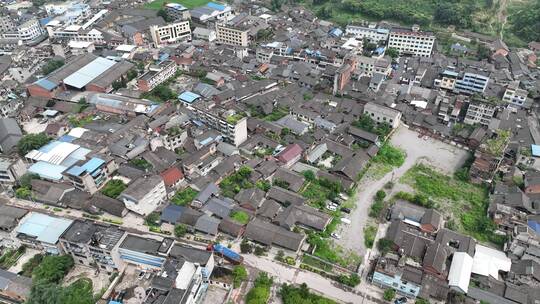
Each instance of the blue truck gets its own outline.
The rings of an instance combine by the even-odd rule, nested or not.
[[[241,255],[234,251],[218,243],[216,244],[209,244],[207,248],[208,251],[212,251],[216,253],[224,258],[233,264],[237,265],[242,263],[243,262],[243,258]]]

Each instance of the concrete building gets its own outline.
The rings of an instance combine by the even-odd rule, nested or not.
[[[345,61],[337,71],[334,77],[334,82],[333,93],[335,94],[339,92],[342,92],[345,87],[349,82],[351,78],[353,73],[357,67],[357,60],[353,57],[350,58],[345,60]]]
[[[247,118],[241,115],[236,113],[232,110],[227,110],[215,107],[204,107],[195,107],[194,112],[201,121],[222,134],[224,138],[233,144],[237,147],[246,141],[248,136],[247,129]]]
[[[3,38],[10,39],[16,39],[20,41],[24,44],[37,44],[46,37],[46,31],[42,28],[40,23],[38,19],[34,18],[27,20],[17,26],[15,30],[13,27],[11,31],[4,32]],[[9,27],[5,27],[6,29]]]
[[[372,102],[368,102],[364,107],[363,113],[366,114],[377,123],[387,123],[393,128],[397,128],[400,122],[402,115],[400,111],[378,104]]]
[[[142,75],[137,79],[137,84],[140,91],[146,92],[151,90],[171,77],[173,77],[177,71],[177,64],[173,61],[164,61],[157,65],[151,66],[147,72]]]
[[[411,265],[407,265],[403,266],[399,265],[399,257],[394,254],[387,254],[385,257],[381,257],[377,262],[373,276],[372,283],[383,288],[392,288],[399,294],[415,298],[420,292],[422,285],[422,279],[423,273],[421,269]]]
[[[365,38],[372,43],[378,43],[382,41],[387,42],[389,35],[389,30],[382,28],[377,28],[375,24],[371,24],[367,27],[355,25],[347,25],[345,31],[346,34],[355,36],[356,38],[361,40]]]
[[[191,19],[203,24],[207,23],[210,21],[221,21],[226,20],[232,16],[233,12],[231,7],[227,5],[212,2],[208,2],[206,5],[199,7],[193,9],[189,11]]]
[[[191,35],[190,22],[187,20],[183,21],[180,21],[169,24],[163,25],[164,26],[152,25],[150,27],[150,34],[155,45],[158,46],[164,44],[171,43],[175,43],[179,41],[191,39]]]
[[[126,208],[140,215],[147,215],[154,211],[166,198],[166,190],[165,185],[161,177],[157,175],[154,175],[149,177],[141,177],[128,186],[119,196],[118,199],[124,202]]]
[[[18,159],[0,158],[0,184],[13,184],[22,176],[26,173],[26,166],[22,160],[23,159]]]
[[[488,84],[490,78],[487,73],[483,73],[476,71],[472,72],[465,72],[461,78],[456,80],[454,88],[454,91],[458,93],[469,94],[474,94],[476,93],[483,94]]]
[[[391,62],[391,58],[387,57],[381,58],[377,58],[362,56],[357,56],[357,73],[370,77],[372,77],[374,73],[379,73],[384,75],[387,77],[391,75],[392,69]]]
[[[519,81],[516,80],[510,83],[507,87],[504,93],[502,100],[512,105],[525,108],[530,108],[532,104],[532,100],[528,96],[528,91],[520,88],[519,85]]]
[[[398,50],[400,54],[425,57],[430,57],[436,38],[433,33],[420,31],[418,26],[413,26],[411,29],[398,27],[392,28],[389,35],[388,46],[389,48],[393,48]]]
[[[164,147],[169,150],[173,151],[178,148],[182,146],[185,142],[188,136],[187,131],[178,127],[172,127],[162,131],[160,137]]]
[[[249,32],[250,32],[249,28],[243,27],[235,27],[224,24],[216,24],[216,32],[217,42],[223,44],[238,46],[244,46],[244,47],[248,46],[250,41],[249,36]]]
[[[470,100],[468,108],[464,119],[464,123],[470,125],[479,124],[487,126],[490,122],[492,117],[494,116],[497,109],[498,109],[498,105],[492,102],[485,100],[479,99],[474,100]]]
[[[91,157],[93,158],[82,160],[64,172],[65,178],[71,182],[77,189],[88,192],[93,195],[96,192],[108,181],[110,176],[117,168],[116,162],[112,159],[108,161],[98,157]]]
[[[121,243],[118,249],[119,257],[126,263],[135,265],[142,269],[156,271],[162,268],[165,263],[168,253],[173,243],[173,240],[168,238],[163,239],[145,238],[139,236],[128,234]]]
[[[60,243],[64,252],[72,256],[75,263],[91,267],[95,267],[100,271],[105,271],[109,276],[112,272],[121,270],[123,266],[123,262],[117,254],[118,247],[125,234],[124,231],[115,226],[92,222],[90,221],[76,220],[71,225],[60,237]]]
[[[190,17],[190,15],[188,9],[182,5],[178,3],[167,3],[165,6],[166,11],[168,16],[172,19],[176,21],[177,20],[184,20]]]

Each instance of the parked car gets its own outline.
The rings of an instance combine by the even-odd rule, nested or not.
[[[331,211],[336,211],[337,209],[337,207],[336,206],[331,204],[327,204],[326,207],[326,208]]]
[[[332,237],[338,240],[341,239],[341,236],[338,234],[334,232],[335,233],[331,233],[331,237]]]
[[[346,218],[341,218],[341,220],[340,218],[341,222],[348,225],[351,224],[351,220],[350,220]]]
[[[407,303],[407,299],[406,297],[402,297],[397,299],[394,301],[394,304],[403,304]]]
[[[351,209],[344,207],[343,206],[340,210],[345,213],[349,214],[351,213]]]

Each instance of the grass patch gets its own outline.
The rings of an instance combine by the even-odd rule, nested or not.
[[[223,195],[227,197],[232,198],[243,189],[253,188],[254,184],[249,181],[249,177],[251,176],[252,169],[246,166],[242,166],[238,171],[231,175],[223,179],[219,186]]]
[[[487,192],[485,188],[439,173],[432,168],[422,164],[418,164],[411,168],[399,181],[410,186],[419,194],[424,196],[429,200],[433,200],[434,207],[455,222],[455,229],[459,232],[472,236],[481,242],[491,242],[501,246],[504,239],[494,234],[495,224],[487,217],[486,213],[489,202]]]
[[[364,228],[364,244],[367,248],[371,248],[373,247],[377,232],[377,230],[378,230],[376,226],[369,226]]]
[[[394,168],[391,164],[384,163],[372,162],[365,172],[362,178],[365,178],[373,180],[377,180],[382,178],[387,174],[391,172]]]
[[[171,202],[176,205],[183,206],[190,204],[193,200],[197,196],[199,192],[189,187],[179,191],[177,191],[173,197],[172,196]]]
[[[393,167],[398,167],[402,166],[405,161],[406,155],[405,151],[402,150],[393,146],[386,142],[380,149],[377,154],[373,159],[374,162],[392,166]]]
[[[197,7],[206,5],[206,4],[211,1],[207,0],[158,0],[150,2],[144,5],[145,8],[149,9],[158,10],[163,7],[166,3],[178,3],[184,6],[189,9],[191,9]]]
[[[101,189],[101,193],[109,197],[113,198],[117,198],[127,187],[127,186],[123,181],[116,179],[112,179]]]
[[[230,215],[231,218],[235,221],[240,224],[245,225],[249,222],[250,217],[249,216],[246,212],[242,211],[232,211]]]
[[[255,279],[253,288],[247,293],[245,304],[254,304],[267,303],[270,297],[270,289],[273,284],[273,279],[268,274],[264,272],[260,272],[257,278]]]
[[[326,205],[326,201],[335,199],[339,194],[342,190],[341,184],[322,178],[324,179],[311,179],[304,187],[300,192],[302,196],[306,198],[308,202],[308,204],[316,208],[323,209]]]
[[[310,292],[306,284],[304,283],[299,286],[300,287],[295,287],[292,285],[283,284],[279,292],[279,294],[281,297],[283,304],[295,304],[299,303],[306,304],[338,304],[334,301],[319,295]]]
[[[307,255],[303,255],[302,259],[302,263],[312,266],[325,271],[330,273],[333,269],[333,265],[329,263],[327,263],[311,256]]]
[[[142,158],[136,158],[129,160],[129,164],[130,164],[141,170],[145,171],[150,169],[153,167],[151,163],[150,163],[146,160]]]

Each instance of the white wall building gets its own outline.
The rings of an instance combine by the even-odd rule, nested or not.
[[[142,177],[136,180],[132,183],[119,195],[118,199],[124,202],[126,208],[140,215],[147,215],[154,211],[166,198],[166,192],[165,185],[161,177],[156,175],[148,177]]]
[[[436,38],[434,34],[430,32],[424,32],[420,31],[418,26],[413,26],[412,29],[404,28],[394,28],[390,31],[388,45],[389,48],[393,48],[398,50],[400,54],[404,54],[416,56],[430,57]]]
[[[188,20],[184,21],[181,21],[161,26],[154,25],[150,26],[150,32],[153,42],[157,45],[168,43],[174,43],[182,40],[191,39],[191,33],[190,24]]]
[[[377,29],[375,25],[371,25],[367,27],[352,25],[347,25],[345,30],[346,34],[352,35],[359,39],[366,39],[373,43],[377,43],[381,41],[385,41],[388,40],[389,34],[389,29],[378,28]]]
[[[402,115],[400,111],[378,104],[372,102],[368,102],[364,107],[364,111],[363,113],[368,115],[371,119],[377,123],[385,123],[389,124],[393,128],[398,127]]]

